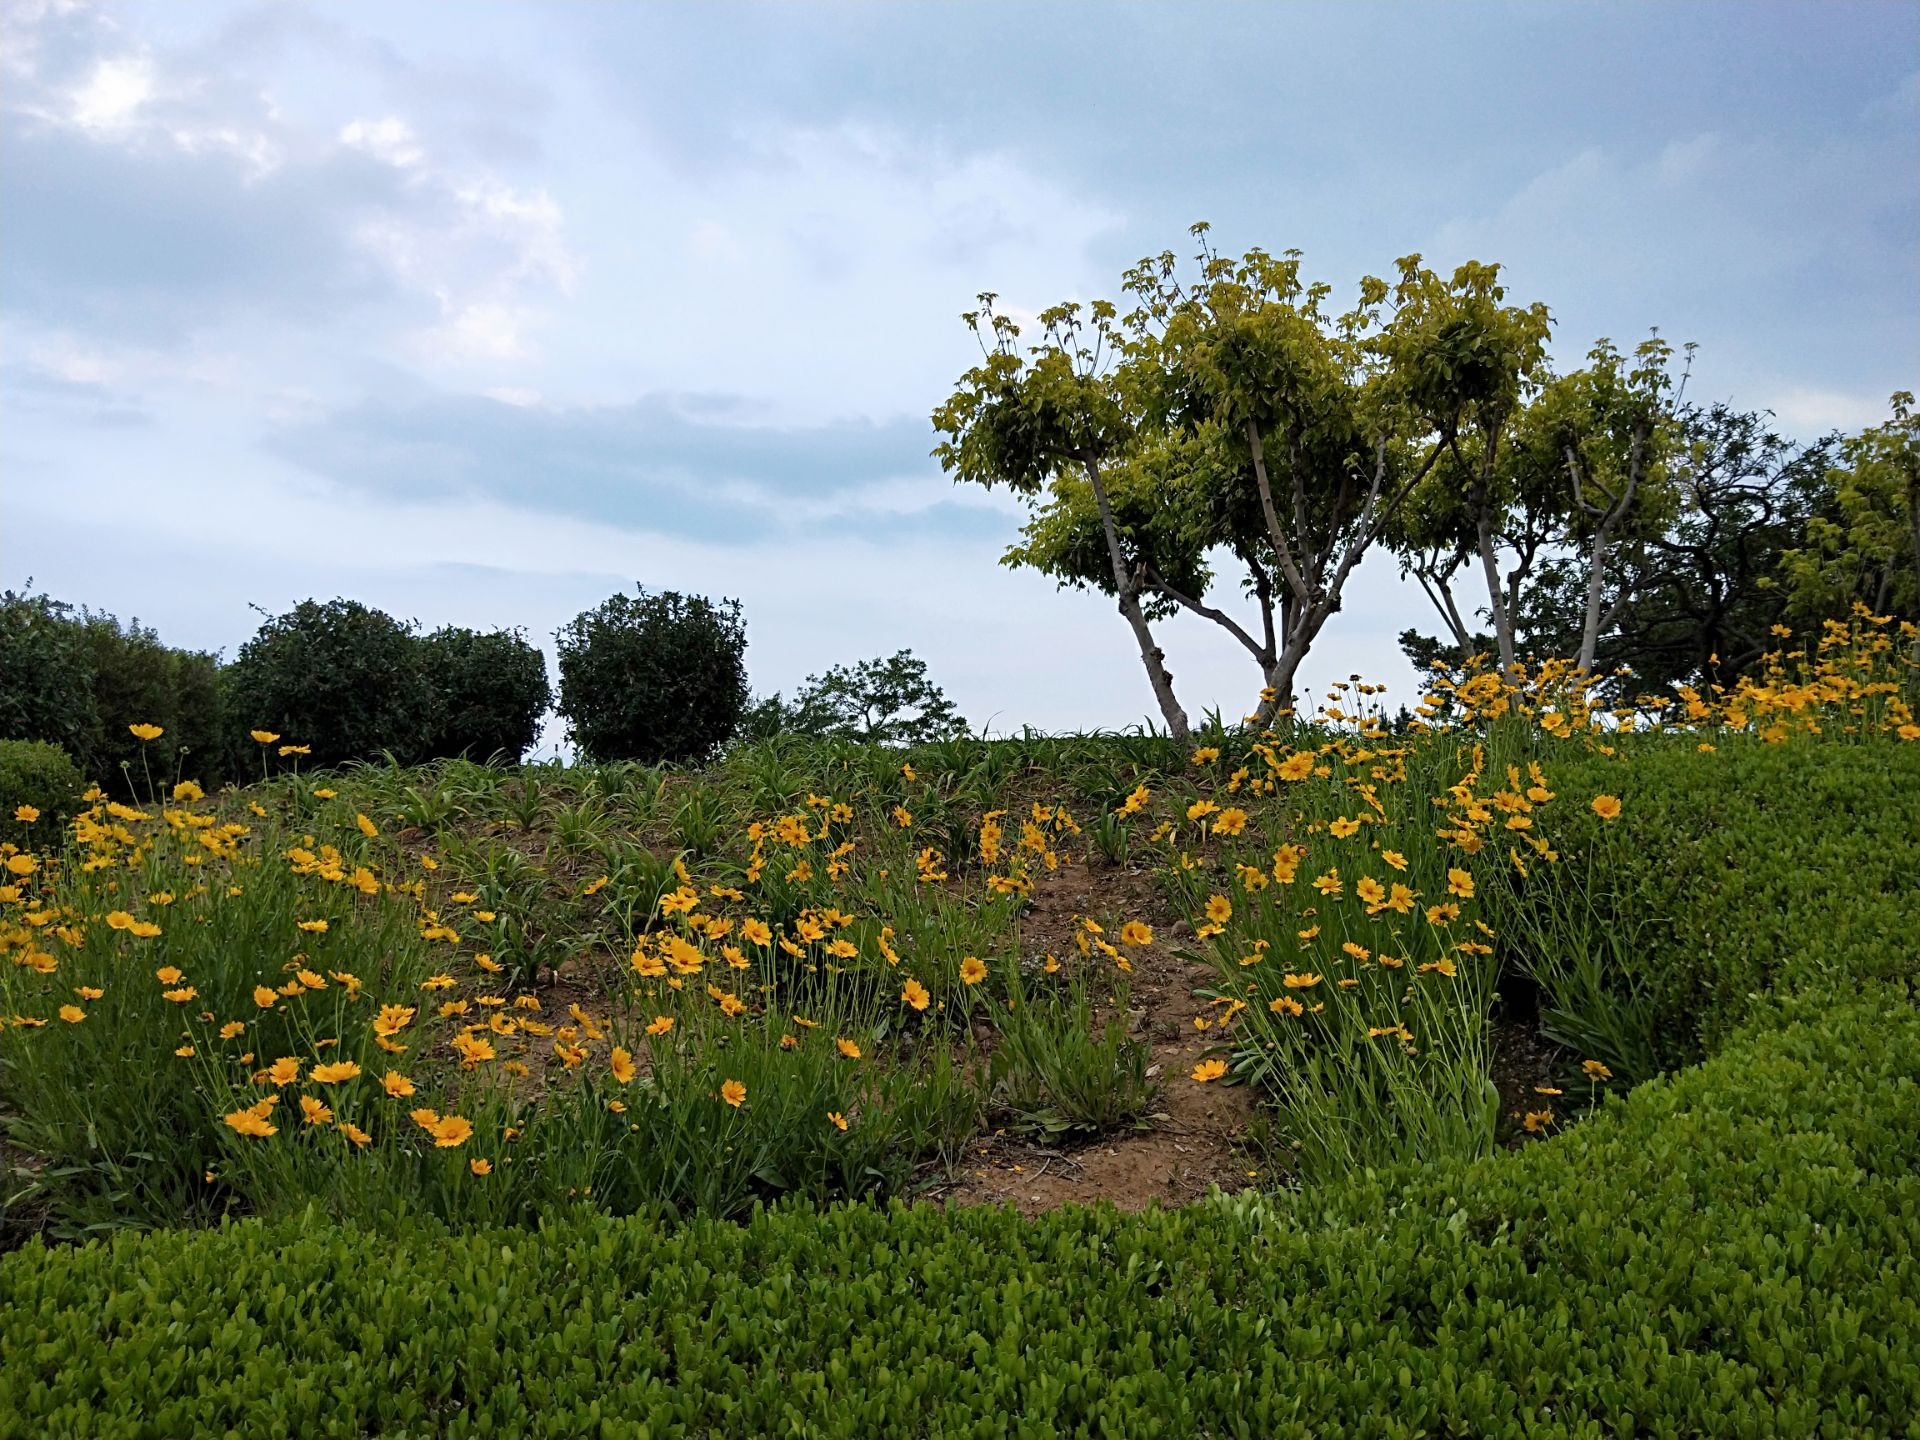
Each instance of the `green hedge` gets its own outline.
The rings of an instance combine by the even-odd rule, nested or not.
[[[0,1259],[0,1436],[650,1436],[1861,1436],[1920,1435],[1920,1011],[1893,990],[1830,1006],[1800,1000],[1699,1068],[1642,1087],[1553,1142],[1485,1161],[1368,1177],[1289,1203],[1233,1199],[1136,1217],[1074,1208],[1026,1222],[1008,1211],[850,1208],[766,1212],[744,1227],[701,1221],[673,1231],[606,1217],[558,1218],[539,1232],[361,1234],[316,1224],[157,1234],[56,1251],[34,1246]]]

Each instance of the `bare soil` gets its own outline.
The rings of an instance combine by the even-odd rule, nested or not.
[[[1080,1145],[1048,1145],[1001,1133],[982,1138],[952,1181],[928,1192],[948,1205],[1011,1204],[1028,1216],[1065,1204],[1108,1200],[1122,1210],[1140,1210],[1152,1203],[1181,1204],[1204,1195],[1214,1184],[1231,1191],[1259,1182],[1258,1165],[1237,1150],[1255,1113],[1255,1096],[1245,1087],[1193,1082],[1189,1074],[1215,1037],[1194,1027],[1195,1017],[1207,1018],[1210,1009],[1193,992],[1215,977],[1208,967],[1174,957],[1173,948],[1194,941],[1186,922],[1173,911],[1148,872],[1091,859],[1043,875],[1021,922],[1023,963],[1038,966],[1048,953],[1077,960],[1073,937],[1079,917],[1092,916],[1104,924],[1140,918],[1154,927],[1156,944],[1136,953],[1127,990],[1129,1030],[1150,1045],[1151,1065],[1162,1087],[1151,1129],[1101,1137]]]

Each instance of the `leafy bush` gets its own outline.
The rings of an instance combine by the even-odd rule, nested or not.
[[[637,596],[615,595],[596,608],[583,612],[558,633],[561,714],[568,720],[572,737],[583,753],[596,760],[691,761],[705,758],[737,732],[748,698],[744,658],[746,639],[738,601],[641,590]]]
[[[169,784],[186,775],[211,788],[225,779],[223,697],[215,656],[164,646],[155,631],[134,621],[124,625],[107,615],[86,612],[80,629],[88,654],[97,729],[85,759],[85,767],[102,785],[122,799],[146,799],[147,778]],[[164,744],[145,745],[130,732],[134,724],[158,725],[164,730]]]
[[[1509,866],[1486,867],[1494,925],[1544,992],[1546,1033],[1636,1080],[1710,1052],[1772,991],[1793,993],[1913,975],[1913,936],[1920,912],[1920,874],[1912,855],[1920,828],[1920,744],[1852,745],[1808,740],[1777,744],[1726,736],[1711,761],[1703,761],[1691,736],[1623,737],[1613,756],[1595,754],[1554,763],[1555,785],[1567,793],[1618,795],[1623,815],[1610,823],[1583,805],[1556,818],[1559,865],[1533,867],[1523,880]]]
[[[56,835],[67,818],[79,807],[83,781],[80,771],[60,747],[45,741],[0,739],[0,840],[27,847],[34,840]],[[23,808],[38,813],[30,819],[17,813]]]
[[[302,602],[286,614],[268,619],[242,647],[227,673],[227,710],[235,731],[234,748],[252,764],[254,747],[244,739],[248,729],[259,728],[308,747],[313,766],[333,766],[390,752],[403,762],[421,754],[433,711],[433,694],[420,665],[418,643],[409,626],[380,611],[347,599]]]
[[[1910,1433],[1920,1406],[1920,1084],[1920,1015],[1896,993],[1797,1007],[1781,1026],[1751,1029],[1701,1069],[1641,1088],[1551,1144],[1489,1158],[1360,1176],[1296,1204],[1241,1198],[1134,1216],[1072,1206],[1028,1221],[1005,1209],[779,1208],[738,1226],[701,1221],[679,1227],[561,1212],[541,1228],[458,1234],[410,1221],[389,1234],[333,1227],[312,1218],[19,1250],[0,1261],[0,1434],[619,1435],[676,1434],[945,1435],[1598,1437],[1624,1435],[1883,1437]]]
[[[7,591],[0,594],[0,722],[0,739],[47,741],[84,760],[99,728],[93,706],[91,660],[79,623],[72,618],[72,608],[43,595]]]
[[[499,754],[516,763],[538,737],[540,720],[553,703],[543,655],[517,632],[482,633],[458,627],[443,627],[420,639],[420,660],[432,691],[432,710],[423,752],[430,757],[465,756],[483,762]]]

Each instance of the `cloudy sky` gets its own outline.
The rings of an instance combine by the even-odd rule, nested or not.
[[[234,652],[266,612],[342,593],[428,625],[520,626],[540,642],[577,611],[635,583],[741,598],[756,689],[787,688],[825,666],[912,646],[976,725],[1057,729],[1138,723],[1152,698],[1112,605],[997,565],[1019,522],[1005,498],[955,488],[931,459],[930,414],[977,352],[957,316],[988,288],[1017,311],[1114,292],[1121,269],[1208,219],[1221,249],[1300,247],[1312,274],[1343,287],[1407,254],[1503,262],[1515,297],[1552,306],[1560,358],[1575,362],[1598,336],[1699,342],[1692,395],[1772,410],[1794,434],[1873,423],[1920,371],[1920,5],[1869,4],[703,5],[340,3],[6,3],[0,55],[0,580],[146,621],[172,643]],[[1392,636],[1431,619],[1383,559],[1364,566],[1307,673],[1318,684],[1357,671],[1410,688]],[[1216,630],[1174,623],[1165,641],[1188,710],[1246,710],[1258,679]]]

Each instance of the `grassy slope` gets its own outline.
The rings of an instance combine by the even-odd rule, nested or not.
[[[1675,931],[1652,963],[1664,997],[1689,996],[1711,1060],[1647,1085],[1552,1142],[1493,1159],[1362,1178],[1289,1200],[1221,1203],[1138,1217],[1072,1209],[1029,1223],[1004,1212],[776,1211],[742,1228],[701,1222],[668,1234],[636,1221],[559,1217],[541,1233],[363,1235],[318,1225],[150,1235],[71,1251],[26,1250],[0,1260],[0,1434],[579,1434],[1920,1435],[1920,1017],[1911,1000],[1920,906],[1909,841],[1920,829],[1920,758],[1906,749],[1821,747],[1721,756],[1709,790],[1679,752],[1634,769],[1628,801],[1664,841],[1636,854]]]

